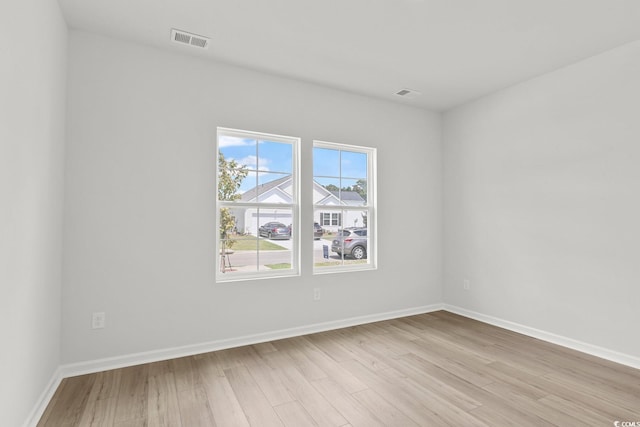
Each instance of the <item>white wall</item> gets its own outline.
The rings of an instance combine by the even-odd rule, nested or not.
[[[640,356],[638,333],[640,285],[640,42],[636,42],[492,95],[446,113],[443,120],[444,151],[445,301],[457,306],[630,355]],[[463,291],[464,278],[471,279],[471,291]]]
[[[60,363],[60,337],[61,251],[65,107],[66,25],[54,0],[23,0],[0,3],[0,426],[19,426],[28,418]]]
[[[63,317],[63,363],[69,363],[222,339],[431,304],[441,302],[441,158],[439,116],[416,109],[271,76],[187,56],[74,31],[70,37],[67,175],[65,210]],[[301,137],[303,181],[312,184],[311,145],[313,139],[377,147],[379,158],[379,270],[317,277],[311,274],[312,242],[308,241],[302,249],[302,277],[221,284],[214,284],[215,140],[216,126],[221,126]],[[92,311],[106,311],[107,328],[91,331],[89,322]],[[303,193],[302,223],[313,223],[311,191]],[[312,287],[322,287],[322,301],[312,302]]]

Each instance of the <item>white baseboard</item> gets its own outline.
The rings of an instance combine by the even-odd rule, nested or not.
[[[61,374],[63,378],[148,363],[237,347],[315,333],[380,321],[443,310],[443,304],[432,305],[356,317],[263,333],[184,346],[101,359],[64,365],[60,366]]]
[[[24,424],[24,427],[36,427],[53,396],[60,384],[63,378],[62,372],[60,367],[58,367],[52,376],[49,382],[41,394],[35,405]]]
[[[640,358],[569,338],[523,325],[491,316],[486,315],[459,307],[447,304],[443,304],[443,309],[450,312],[519,333],[535,338],[565,347],[631,367],[640,369]]]

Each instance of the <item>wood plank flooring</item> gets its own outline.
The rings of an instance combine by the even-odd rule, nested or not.
[[[612,426],[615,421],[640,421],[640,371],[446,312],[431,313],[299,337],[64,379],[38,425],[43,426],[222,426],[403,426]]]

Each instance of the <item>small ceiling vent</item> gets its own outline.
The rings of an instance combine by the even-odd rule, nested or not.
[[[171,40],[176,43],[189,45],[198,48],[207,49],[209,45],[210,39],[206,37],[190,33],[181,30],[173,29],[171,31]]]
[[[402,97],[406,99],[412,99],[421,95],[421,93],[415,90],[404,88],[395,93],[395,95]]]

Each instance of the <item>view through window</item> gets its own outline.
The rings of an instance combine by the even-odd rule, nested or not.
[[[332,143],[315,141],[313,153],[313,191],[314,217],[321,228],[320,238],[314,242],[314,272],[341,271],[345,269],[370,268],[375,267],[375,205],[375,176],[373,171],[375,163],[375,149]]]
[[[298,189],[297,158],[300,139],[296,138],[219,128],[217,142],[217,176],[218,230],[217,249],[219,256],[219,281],[298,273]]]

